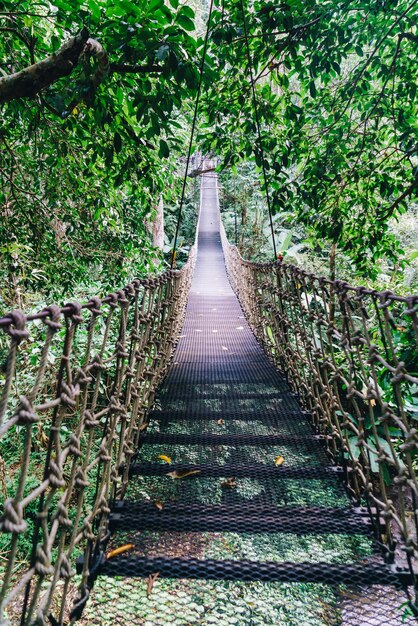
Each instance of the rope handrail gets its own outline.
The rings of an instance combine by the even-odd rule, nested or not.
[[[108,516],[113,500],[124,496],[127,486],[129,469],[148,410],[152,406],[156,389],[165,375],[184,315],[196,254],[195,245],[184,268],[178,271],[168,270],[158,276],[135,280],[125,287],[101,299],[93,298],[83,305],[73,302],[61,307],[54,305],[28,316],[17,310],[0,319],[0,358],[3,362],[3,372],[0,376],[0,460],[6,465],[15,464],[8,471],[9,483],[2,482],[0,531],[10,534],[9,550],[0,585],[0,624],[17,623],[25,625],[50,622],[56,624],[72,623],[80,614],[89,594],[98,565],[102,562],[108,537]],[[73,582],[76,552],[83,557],[81,584],[73,605],[69,606],[68,597],[74,597]],[[15,462],[16,450],[20,450],[20,463]]]
[[[286,374],[291,387],[298,395],[303,406],[310,412],[315,430],[326,438],[328,450],[335,463],[344,467],[348,489],[356,503],[367,507],[387,561],[408,568],[417,581],[418,535],[418,431],[416,427],[418,379],[418,295],[399,296],[389,291],[380,292],[362,287],[354,287],[341,280],[332,281],[283,262],[259,263],[244,260],[236,247],[229,244],[222,224],[221,235],[228,276],[256,336],[279,368]]]

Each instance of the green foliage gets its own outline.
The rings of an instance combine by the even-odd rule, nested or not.
[[[348,11],[346,2],[333,0],[293,0],[284,4],[269,2],[244,2],[261,128],[262,151],[257,137],[249,80],[248,60],[244,43],[243,17],[240,2],[226,1],[214,15],[212,53],[220,78],[207,92],[206,109],[208,124],[205,146],[223,156],[223,165],[233,165],[252,156],[258,168],[266,167],[274,213],[289,213],[318,241],[336,245],[352,262],[359,273],[370,278],[376,278],[379,260],[384,256],[397,264],[402,250],[389,227],[391,218],[405,211],[417,188],[416,65],[415,3],[407,0],[386,0],[373,4],[360,0],[351,1]]]
[[[51,298],[92,290],[102,292],[152,270],[159,255],[152,249],[147,224],[161,195],[166,203],[173,204],[178,194],[177,156],[184,153],[188,130],[188,100],[194,97],[197,84],[200,39],[194,36],[194,11],[189,7],[161,1],[139,2],[105,0],[66,2],[58,0],[52,4],[48,2],[0,2],[0,57],[4,76],[20,70],[58,50],[63,43],[86,27],[91,38],[100,42],[109,58],[110,71],[98,85],[93,81],[99,62],[94,56],[83,55],[73,71],[30,100],[16,99],[0,107],[0,202],[3,219],[0,228],[0,247],[2,254],[0,277],[10,287],[3,290],[4,309],[21,304],[22,293],[42,290]]]

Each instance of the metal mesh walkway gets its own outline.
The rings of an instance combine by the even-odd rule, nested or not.
[[[226,275],[220,238],[216,176],[203,177],[197,263],[188,303],[185,323],[170,371],[150,415],[148,429],[141,436],[139,453],[131,469],[131,479],[126,499],[115,506],[111,516],[111,548],[133,543],[133,550],[105,561],[84,615],[85,624],[175,624],[181,626],[200,624],[237,624],[241,626],[267,624],[319,626],[324,625],[392,625],[413,623],[411,618],[402,619],[404,596],[398,579],[380,557],[366,510],[352,505],[345,490],[342,469],[332,466],[326,451],[326,440],[314,432],[296,397],[264,353],[250,329]]]

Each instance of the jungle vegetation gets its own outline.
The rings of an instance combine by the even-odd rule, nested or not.
[[[123,284],[131,277],[160,269],[169,258],[196,94],[209,4],[206,0],[138,0],[4,0],[0,2],[0,309],[33,308],[44,301],[107,291]],[[195,148],[219,157],[226,223],[230,237],[234,237],[236,212],[241,250],[254,258],[273,258],[264,189],[267,180],[279,252],[293,262],[314,267],[317,271],[375,285],[410,291],[416,286],[417,232],[416,222],[417,158],[417,0],[289,0],[285,2],[234,0],[215,0],[209,27],[209,47],[202,74],[202,93]],[[180,241],[186,248],[194,239],[196,179],[190,178]],[[160,222],[159,235],[152,237],[155,217]],[[255,84],[256,104],[251,92],[251,75]]]

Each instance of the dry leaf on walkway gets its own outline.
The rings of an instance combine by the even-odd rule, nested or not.
[[[157,458],[164,461],[168,464],[171,464],[172,460],[171,457],[168,456],[164,454],[159,454]]]
[[[236,488],[237,486],[236,478],[234,477],[229,477],[231,478],[227,478],[224,482],[221,483],[221,487],[226,488]]]
[[[195,469],[193,470],[175,470],[166,474],[168,476],[169,476],[174,479],[180,479],[184,478],[201,473],[201,470]]]
[[[279,457],[278,455],[274,461],[274,464],[277,466],[281,466],[284,462],[285,460],[283,456],[279,455]]]
[[[112,550],[107,553],[106,558],[108,560],[126,552],[134,549],[134,544],[125,544],[121,546]]]
[[[153,502],[154,506],[159,510],[162,511],[164,507],[164,503],[162,501],[158,500],[157,500]]]
[[[149,574],[148,579],[147,588],[146,593],[148,597],[151,594],[154,584],[156,580],[159,576],[159,572],[155,572],[157,573],[153,573]]]

